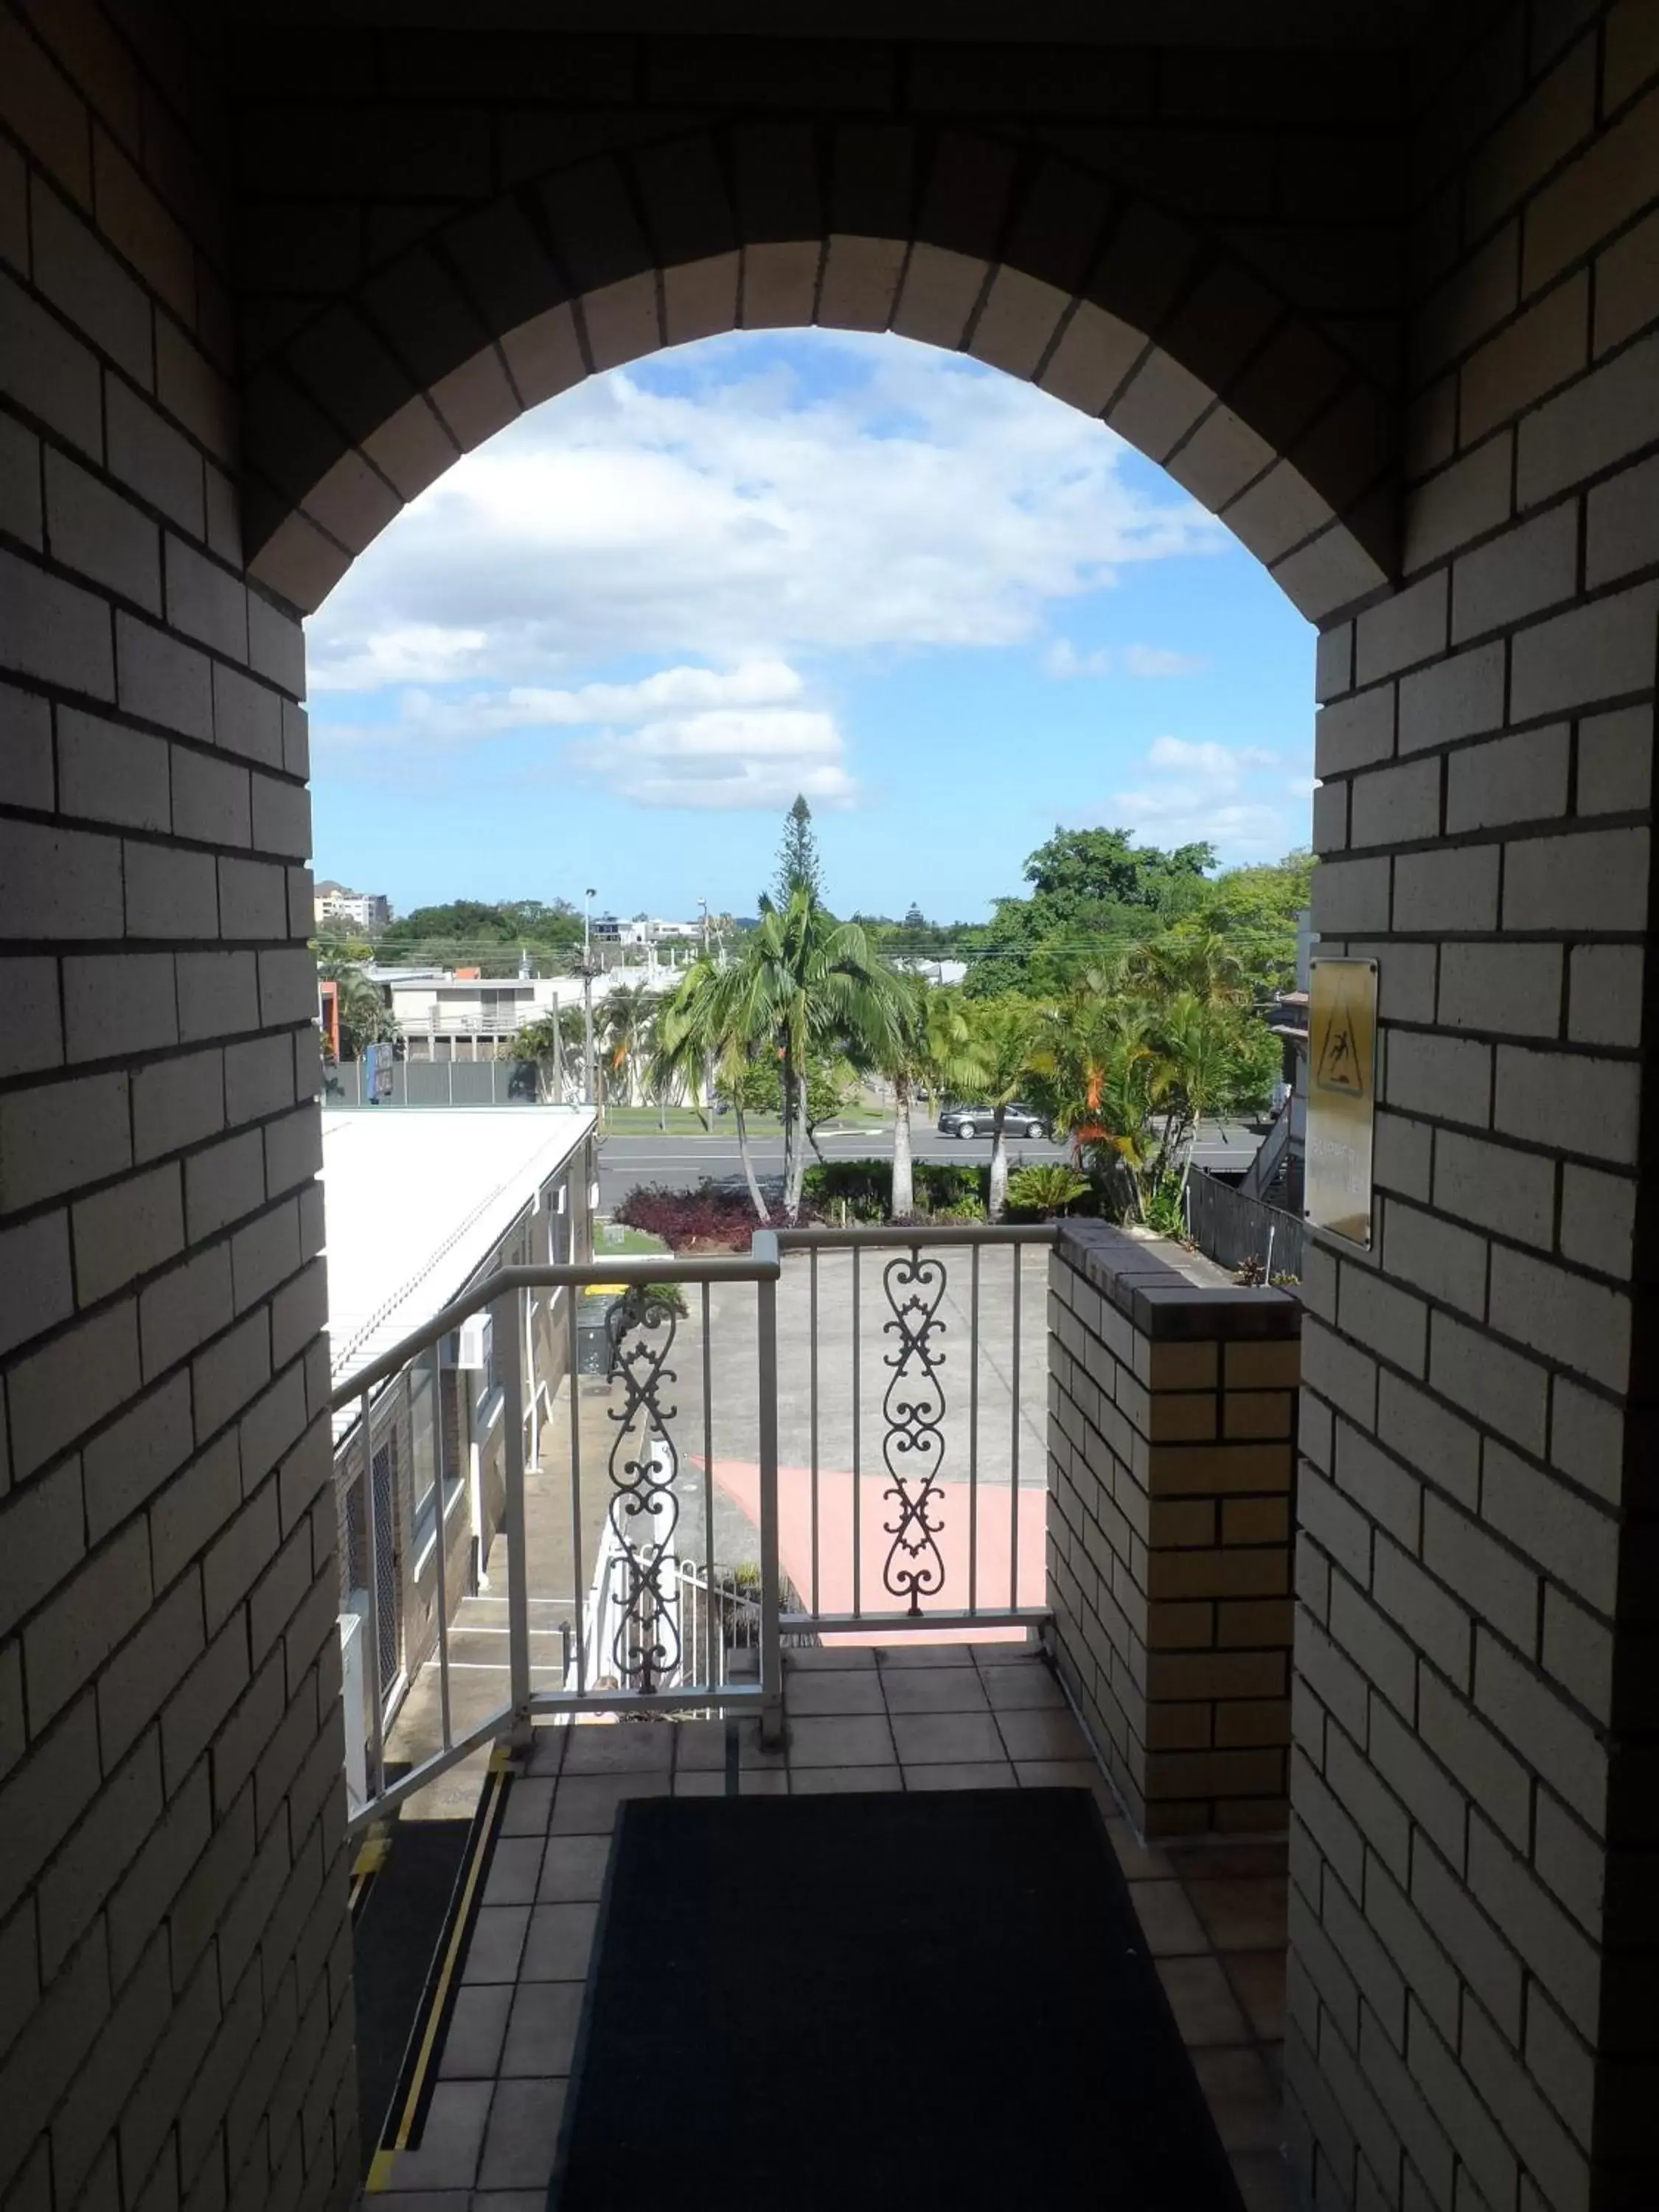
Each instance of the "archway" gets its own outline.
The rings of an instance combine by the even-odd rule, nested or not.
[[[1213,511],[1267,566],[1300,612],[1317,622],[1388,586],[1395,561],[1394,410],[1374,374],[1238,255],[1191,222],[1068,161],[993,137],[844,129],[825,144],[803,125],[703,131],[561,168],[430,231],[269,348],[246,388],[245,526],[250,575],[305,614],[390,520],[454,459],[542,399],[657,349],[725,331],[799,325],[899,332],[996,364],[1104,422]]]

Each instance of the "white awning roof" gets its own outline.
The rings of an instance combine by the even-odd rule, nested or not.
[[[548,1107],[435,1109],[385,1107],[323,1114],[323,1164],[332,1379],[337,1386],[461,1292],[544,1182],[575,1152],[595,1121],[592,1109]]]

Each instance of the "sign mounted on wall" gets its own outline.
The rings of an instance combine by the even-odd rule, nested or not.
[[[1304,1216],[1311,1223],[1367,1249],[1372,1242],[1372,1174],[1378,969],[1375,959],[1327,958],[1311,963],[1305,1163]]]

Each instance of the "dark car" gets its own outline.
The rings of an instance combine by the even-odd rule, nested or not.
[[[948,1103],[939,1115],[937,1125],[939,1133],[967,1139],[993,1135],[994,1110],[992,1107]],[[1048,1123],[1040,1111],[1018,1102],[1007,1106],[1004,1118],[1005,1134],[1017,1138],[1046,1138],[1049,1133]]]

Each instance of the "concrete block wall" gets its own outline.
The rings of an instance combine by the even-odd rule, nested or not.
[[[355,2108],[322,1261],[318,1137],[302,639],[296,622],[244,580],[238,515],[223,114],[214,58],[165,5],[0,4],[0,2196],[8,2206],[324,2208],[355,2178]]]
[[[1066,1223],[1051,1261],[1048,1565],[1056,1659],[1134,1823],[1147,1836],[1282,1830],[1287,1817],[1294,1439],[1300,1305],[1279,1289],[1243,1289],[1209,1262],[1160,1241],[1144,1241],[1099,1222]]]
[[[1317,925],[1331,949],[1376,957],[1382,981],[1376,1247],[1370,1254],[1322,1241],[1307,1262],[1300,1511],[1289,2072],[1301,2170],[1318,2203],[1564,2212],[1655,2203],[1658,2029],[1636,1990],[1650,1973],[1651,1905],[1639,1902],[1659,1829],[1653,1796],[1651,1196],[1653,1152],[1650,817],[1659,560],[1659,9],[1632,5],[1445,11],[1419,59],[1402,586],[1319,640]]]

